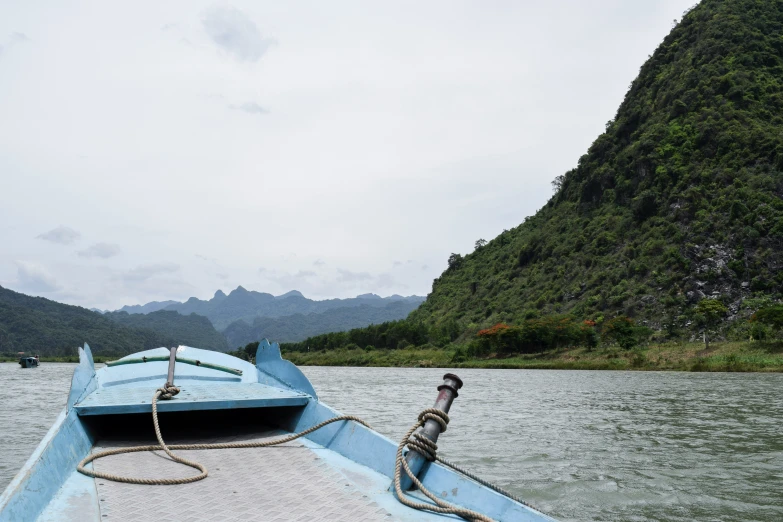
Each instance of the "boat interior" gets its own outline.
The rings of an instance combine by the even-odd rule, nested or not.
[[[354,421],[340,419],[295,440],[268,447],[209,449],[171,449],[179,456],[205,465],[209,476],[196,482],[172,485],[135,484],[89,476],[76,471],[80,461],[97,452],[141,445],[157,445],[152,419],[152,397],[168,378],[181,390],[176,396],[156,402],[161,433],[167,445],[268,441],[306,430],[341,414],[319,401],[314,388],[297,367],[281,358],[278,345],[260,344],[255,365],[225,354],[186,347],[172,349],[160,348],[135,354],[96,370],[88,346],[80,351],[80,362],[75,371],[66,408],[15,479],[0,497],[0,522],[20,520],[98,522],[113,521],[300,520],[304,521],[383,520],[417,521],[458,520],[456,516],[415,510],[400,503],[392,489],[397,443]],[[425,487],[446,501],[487,514],[495,520],[541,521],[552,520],[437,463],[425,463],[418,475]],[[113,454],[85,464],[85,469],[124,477],[166,479],[198,475],[199,471],[170,459],[162,450]],[[415,500],[429,502],[420,491],[410,491]]]
[[[177,455],[202,463],[210,472],[206,479],[195,483],[167,486],[130,484],[89,477],[74,471],[38,520],[45,521],[117,521],[298,520],[446,520],[452,517],[415,511],[400,504],[389,490],[390,478],[365,466],[359,465],[322,445],[304,437],[294,441],[270,447],[214,450],[175,450]],[[293,432],[304,409],[303,405],[278,407],[168,412],[159,414],[160,427],[168,445],[270,440]],[[149,413],[86,415],[80,418],[94,442],[91,451],[157,443]],[[118,475],[146,478],[171,478],[195,475],[198,471],[172,461],[161,451],[119,454],[99,459],[88,465],[97,470]]]

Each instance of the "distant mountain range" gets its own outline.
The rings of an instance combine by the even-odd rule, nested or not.
[[[300,314],[278,317],[256,317],[250,325],[243,320],[234,321],[223,332],[229,347],[234,348],[265,338],[280,342],[297,342],[314,335],[346,330],[405,318],[412,311],[418,307],[419,303],[400,300],[385,303],[383,307],[371,306],[364,304],[358,306],[334,308],[320,313]]]
[[[43,298],[29,296],[0,287],[0,355],[14,355],[18,352],[35,353],[43,355],[75,355],[76,347],[88,342],[96,354],[120,355],[160,346],[189,345],[221,351],[226,351],[266,337],[279,342],[299,341],[313,335],[351,329],[404,318],[425,299],[417,296],[403,297],[397,295],[385,298],[372,294],[364,294],[354,298],[317,301],[306,298],[298,291],[292,291],[280,296],[248,291],[240,286],[228,294],[218,290],[211,300],[192,298],[185,302],[165,301],[125,307],[114,312],[62,304]]]
[[[249,332],[248,328],[252,326],[261,335],[277,340],[293,340],[308,337],[298,334],[299,330],[321,333],[343,330],[385,321],[404,318],[424,301],[424,297],[395,295],[383,298],[374,294],[365,294],[346,299],[313,300],[305,297],[301,292],[294,290],[278,296],[267,293],[246,290],[241,285],[228,294],[218,290],[210,300],[203,300],[193,297],[184,302],[163,301],[123,307],[118,311],[133,314],[145,314],[159,310],[174,311],[184,315],[197,314],[208,318],[217,330],[237,332]],[[295,319],[273,322],[265,321],[266,319],[281,318],[291,316],[302,316]],[[342,310],[323,317],[313,317],[337,309]],[[290,329],[277,329],[282,324],[291,325]],[[248,337],[237,333],[236,339]],[[266,331],[264,324],[273,329]],[[238,321],[243,321],[241,325],[233,325]],[[232,348],[234,344],[229,338],[229,344]],[[267,332],[274,332],[280,335],[273,335]]]
[[[171,305],[180,304],[178,301],[169,300],[167,301],[153,301],[143,305],[136,305],[124,306],[117,312],[126,312],[130,314],[146,314],[160,310],[162,310]],[[104,311],[97,309],[92,309],[93,311],[97,311],[104,314]]]

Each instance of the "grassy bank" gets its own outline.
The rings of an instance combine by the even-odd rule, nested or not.
[[[583,347],[567,349],[557,349],[535,354],[504,356],[492,356],[481,358],[464,358],[456,355],[454,350],[408,348],[397,350],[378,350],[346,349],[306,352],[284,352],[283,357],[298,365],[378,367],[419,367],[545,369],[606,370],[644,370],[766,372],[783,372],[783,342],[770,343],[752,342],[723,342],[711,344],[709,351],[705,351],[703,343],[671,343],[641,347],[630,350],[624,350],[615,346],[589,350]],[[78,362],[78,356],[47,357],[42,355],[41,362]],[[96,355],[94,359],[96,363],[117,360],[119,356]],[[18,357],[0,357],[0,362],[18,362]]]
[[[285,352],[284,357],[298,365],[334,366],[414,367],[549,369],[679,371],[783,372],[783,343],[735,342],[713,343],[707,352],[702,343],[667,344],[653,345],[626,350],[615,347],[609,347],[590,350],[586,348],[558,349],[536,354],[464,359],[449,350],[421,349],[381,350],[367,351],[359,349],[312,352]]]

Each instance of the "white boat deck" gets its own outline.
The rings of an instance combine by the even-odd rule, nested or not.
[[[282,445],[264,448],[176,451],[178,455],[205,464],[210,474],[205,480],[189,484],[164,486],[136,485],[89,478],[75,472],[38,520],[42,522],[71,520],[80,522],[101,521],[175,521],[180,522],[264,520],[269,522],[284,521],[442,521],[456,518],[412,510],[400,504],[388,490],[391,481],[385,476],[353,462],[306,439],[300,439]],[[198,474],[197,470],[173,462],[162,452],[139,452],[105,457],[94,462],[96,470],[120,475],[150,478],[171,478]],[[241,440],[258,440],[279,436],[281,432],[267,432],[250,437],[191,438],[167,441],[171,444],[225,442]],[[93,452],[136,444],[140,441],[105,441],[93,448]]]

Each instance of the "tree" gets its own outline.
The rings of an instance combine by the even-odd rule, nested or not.
[[[704,333],[705,349],[709,349],[708,330],[713,329],[717,326],[728,311],[725,305],[716,299],[704,299],[699,302],[695,308],[698,322],[704,326]]]
[[[448,259],[448,269],[457,268],[462,264],[463,258],[460,254],[454,253],[452,253]]]
[[[622,348],[627,350],[635,347],[638,343],[635,326],[633,319],[623,316],[618,316],[607,321],[604,325],[603,330],[605,337],[615,340]]]
[[[253,362],[259,345],[258,341],[247,344],[245,347],[240,347],[234,351],[227,352],[228,354],[241,359],[249,362]]]
[[[475,249],[477,250],[481,248],[487,244],[487,241],[484,239],[478,239],[475,243]]]
[[[560,191],[562,187],[565,180],[565,175],[559,175],[553,179],[551,183],[553,188],[553,191],[556,193]]]
[[[760,309],[751,316],[751,322],[764,324],[770,326],[775,330],[779,332],[783,327],[783,305],[772,305]]]

